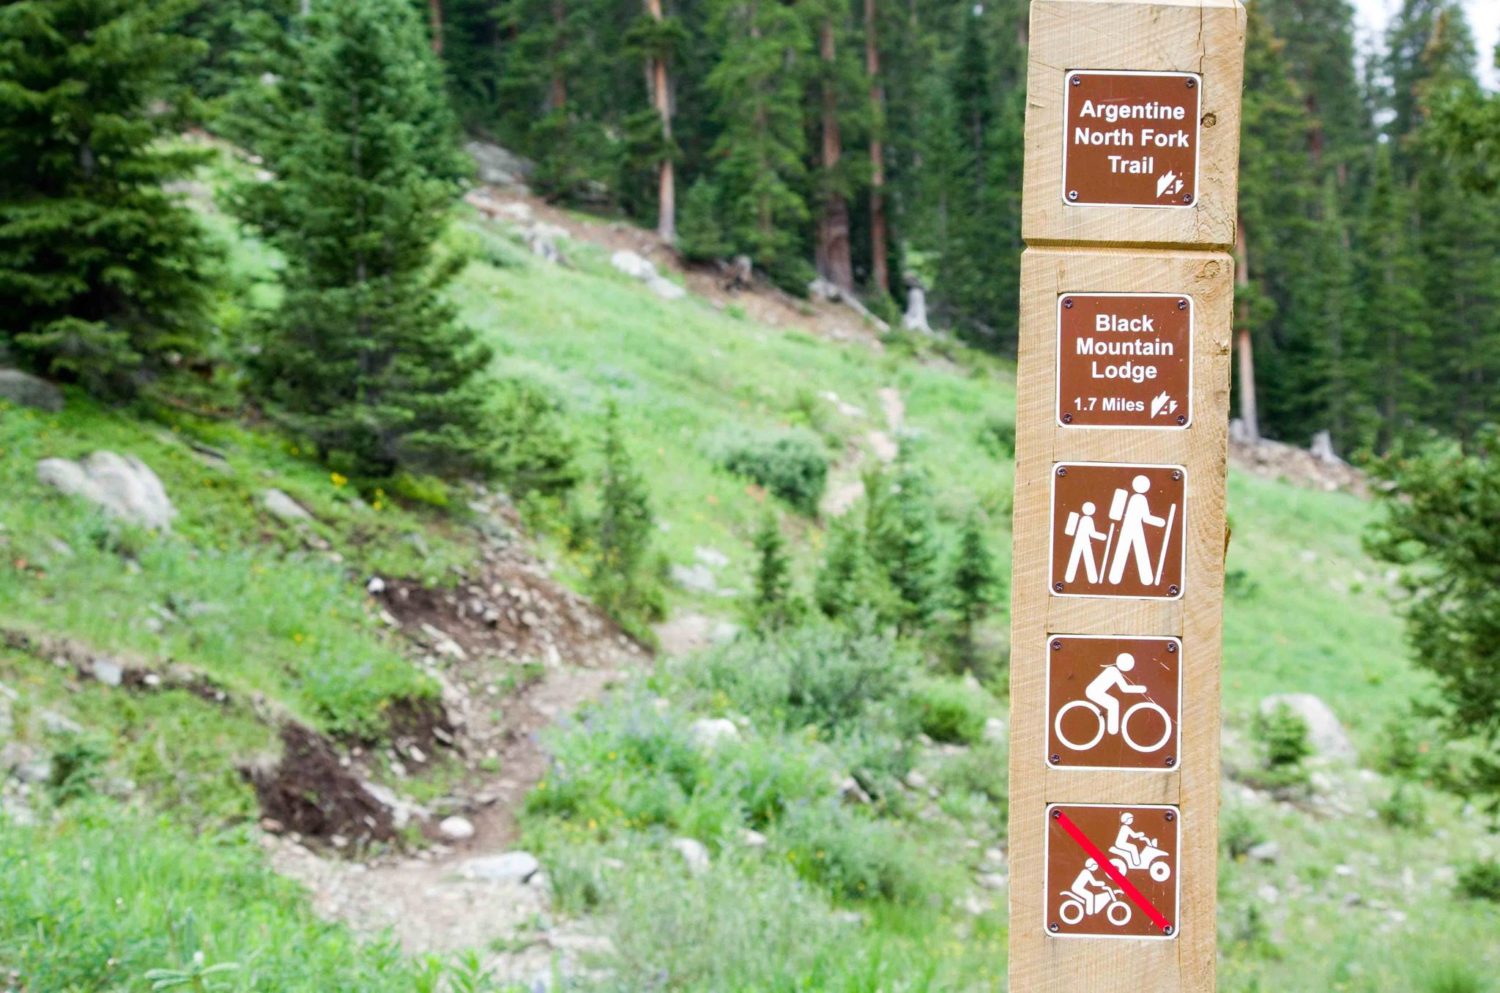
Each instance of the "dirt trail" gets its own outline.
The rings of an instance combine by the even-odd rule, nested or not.
[[[527,984],[548,983],[554,964],[570,975],[585,968],[589,954],[608,945],[586,922],[554,922],[545,868],[517,850],[519,806],[548,768],[540,733],[581,704],[595,699],[649,655],[587,600],[561,586],[520,544],[504,540],[489,542],[476,573],[452,590],[432,590],[404,580],[374,580],[370,588],[386,619],[408,636],[443,690],[444,706],[458,731],[454,750],[469,770],[462,787],[427,810],[400,811],[420,818],[430,846],[414,853],[357,861],[277,835],[264,836],[272,864],[279,872],[308,886],[315,911],[371,937],[388,930],[409,953],[444,953],[467,948],[486,949],[486,964],[500,980]],[[473,828],[471,838],[444,837],[437,824],[456,813]],[[410,763],[413,752],[398,741],[393,754]]]
[[[887,466],[899,456],[899,437],[905,425],[905,404],[898,388],[891,386],[878,389],[877,394],[886,423],[885,429],[873,428],[865,433],[863,445],[851,444],[842,463],[833,469],[828,487],[820,504],[820,513],[828,518],[840,516],[856,504],[865,494],[862,472],[870,454]]]

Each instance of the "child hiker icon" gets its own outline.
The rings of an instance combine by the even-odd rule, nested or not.
[[[1119,540],[1115,548],[1107,579],[1111,585],[1120,585],[1129,563],[1133,558],[1140,584],[1153,587],[1160,579],[1159,571],[1153,571],[1146,533],[1147,526],[1163,529],[1162,537],[1164,544],[1170,541],[1171,520],[1176,511],[1175,503],[1166,519],[1153,514],[1147,494],[1152,484],[1146,475],[1136,475],[1131,482],[1131,493],[1127,494],[1124,489],[1116,489],[1112,502],[1110,518],[1120,522]]]
[[[1097,506],[1091,502],[1084,502],[1080,512],[1070,513],[1065,529],[1065,534],[1072,537],[1073,541],[1064,578],[1069,583],[1075,582],[1080,564],[1082,565],[1088,582],[1095,585],[1100,581],[1101,563],[1095,559],[1095,541],[1106,539],[1106,534],[1097,530],[1094,521]]]

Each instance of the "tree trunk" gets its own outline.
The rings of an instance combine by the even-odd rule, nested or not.
[[[549,111],[561,111],[567,106],[567,84],[563,74],[562,57],[564,46],[563,31],[567,16],[566,0],[552,0],[551,9],[554,24],[555,34],[551,48],[552,62],[547,107]]]
[[[432,49],[436,55],[441,56],[443,52],[443,15],[442,0],[429,0],[430,29]]]
[[[658,53],[649,58],[647,67],[651,101],[660,118],[664,148],[661,160],[658,165],[658,235],[665,243],[675,243],[675,172],[670,149],[672,138],[672,113],[670,83],[666,55]],[[647,13],[659,25],[664,19],[661,0],[646,0]]]
[[[825,18],[820,28],[820,55],[825,67],[825,77],[822,88],[822,139],[821,160],[825,186],[818,222],[816,253],[816,267],[819,275],[846,292],[854,290],[850,254],[849,216],[847,200],[834,187],[836,171],[841,157],[841,142],[837,111],[838,97],[834,66],[836,55],[833,18]]]
[[[1251,442],[1259,439],[1252,338],[1251,334],[1248,291],[1250,284],[1250,266],[1247,241],[1243,220],[1239,220],[1236,232],[1236,266],[1235,281],[1239,297],[1237,308],[1235,338],[1240,389],[1239,402],[1240,418]]]
[[[872,283],[879,293],[888,295],[890,289],[888,267],[887,225],[884,196],[885,174],[882,137],[883,129],[884,94],[880,73],[876,11],[876,0],[864,0],[866,54],[866,68],[870,83],[869,97],[874,119],[872,125],[869,151],[871,164],[871,180],[869,197],[872,267]]]

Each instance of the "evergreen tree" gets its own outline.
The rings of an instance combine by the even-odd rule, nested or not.
[[[791,562],[786,550],[786,541],[781,532],[780,522],[775,512],[767,511],[754,537],[753,543],[757,559],[751,615],[752,620],[757,627],[780,627],[795,619],[796,612],[792,595]]]
[[[162,184],[185,177],[202,160],[198,153],[162,144],[182,118],[184,92],[175,85],[199,52],[193,41],[167,32],[184,11],[183,3],[146,0],[25,0],[0,6],[0,300],[0,348],[42,373],[78,382],[99,394],[131,395],[204,351],[206,340],[205,276],[200,265],[209,252],[191,213],[164,190]]]
[[[830,619],[851,620],[862,610],[868,610],[883,621],[895,621],[894,594],[884,576],[871,561],[866,534],[857,515],[849,513],[833,521],[828,533],[828,547],[814,582],[814,600],[819,610]]]
[[[804,7],[767,0],[713,0],[710,28],[721,54],[706,80],[724,129],[710,152],[715,161],[715,179],[728,210],[724,226],[735,247],[792,292],[803,292],[811,270],[803,251],[801,232],[810,215],[803,186],[806,176],[803,159],[806,144],[802,99],[810,69],[811,34]]]
[[[949,584],[958,623],[957,632],[959,654],[966,667],[973,669],[975,661],[974,628],[996,601],[1001,582],[983,530],[983,519],[976,509],[967,516],[960,532],[958,548],[951,567]]]
[[[691,261],[706,261],[725,257],[731,250],[720,222],[719,192],[713,183],[705,178],[699,178],[689,189],[683,205],[678,234],[678,246],[684,257]]]
[[[655,524],[645,480],[637,468],[622,435],[617,408],[612,401],[607,409],[603,445],[604,466],[599,480],[600,510],[593,528],[593,560],[589,580],[589,591],[599,605],[618,619],[627,620],[642,615],[654,620],[661,612],[660,594],[646,568],[652,534]]]
[[[495,460],[483,409],[485,382],[480,376],[490,357],[439,294],[461,260],[435,266],[432,248],[454,199],[459,165],[437,65],[415,12],[405,0],[321,0],[308,19],[294,58],[265,106],[258,144],[275,179],[242,190],[242,211],[286,256],[283,303],[262,326],[253,368],[257,392],[274,418],[313,444],[322,459],[346,472],[378,478],[403,470],[446,473],[491,471]]]
[[[940,548],[930,478],[903,456],[892,478],[872,477],[865,482],[869,500],[867,511],[867,535],[873,560],[883,570],[898,598],[898,619],[901,630],[907,634],[919,632],[933,620],[941,606]]]

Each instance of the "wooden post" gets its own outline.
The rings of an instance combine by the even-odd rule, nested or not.
[[[1009,989],[1014,993],[1211,993],[1215,987],[1215,917],[1225,496],[1240,108],[1246,14],[1238,0],[1033,0],[1031,5],[1019,339],[1011,693]]]

